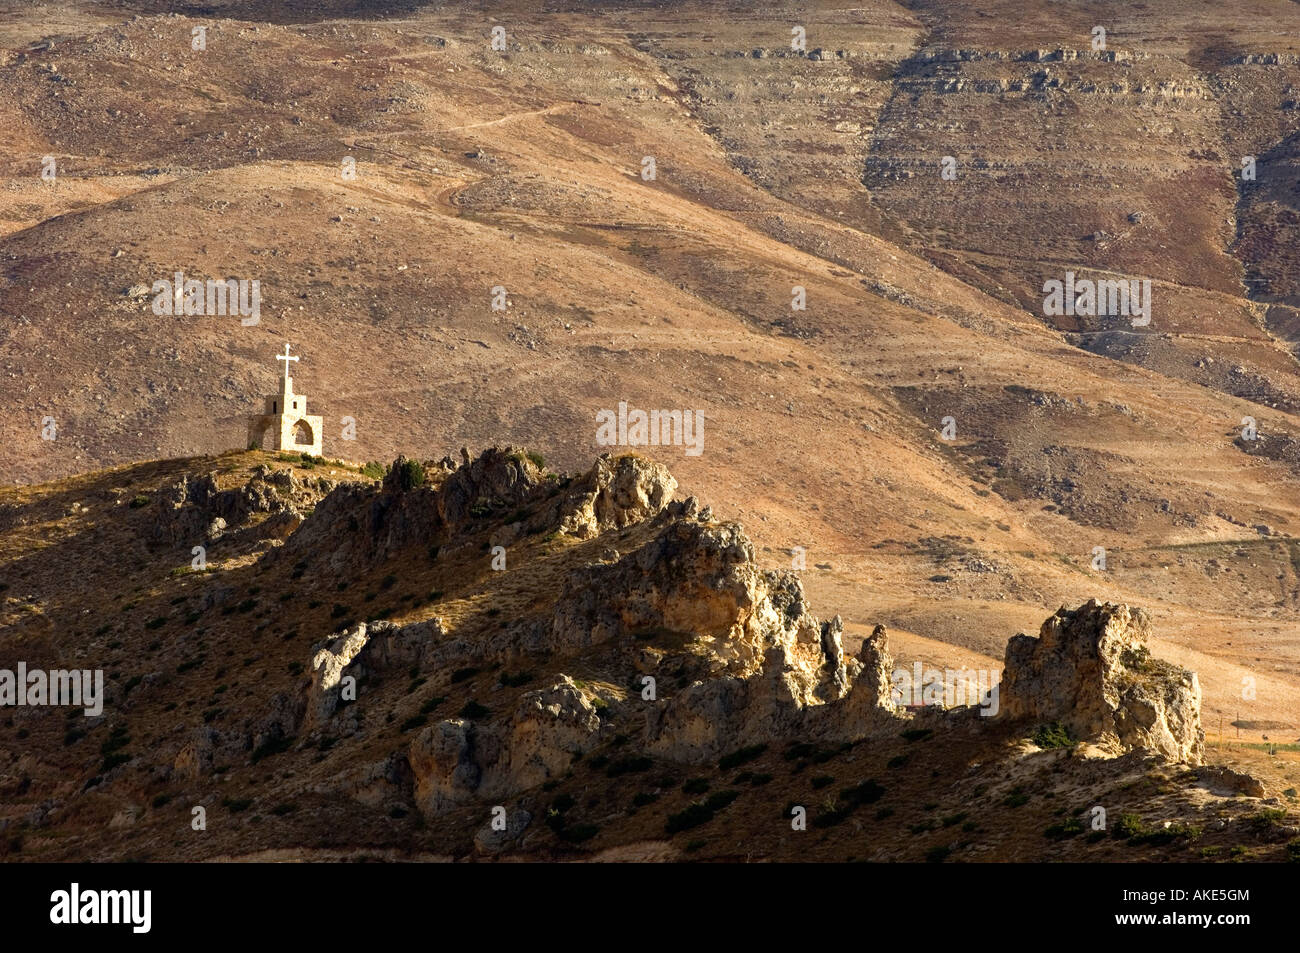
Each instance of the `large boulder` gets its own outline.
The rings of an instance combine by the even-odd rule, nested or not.
[[[462,450],[463,464],[447,477],[438,493],[438,512],[443,522],[450,527],[458,527],[485,510],[503,510],[522,505],[530,499],[541,483],[542,475],[540,468],[523,452],[510,447],[502,449],[493,447],[471,461],[466,450]]]
[[[1204,737],[1200,719],[1201,693],[1196,674],[1151,656],[1146,644],[1150,634],[1150,620],[1144,611],[1123,605],[1099,604],[1093,600],[1074,610],[1062,608],[1044,623],[1037,638],[1021,634],[1008,641],[1000,693],[1003,718],[1063,724],[1075,739],[1087,740],[1120,753],[1140,748],[1176,761],[1197,764],[1202,760]]]
[[[658,516],[671,501],[678,484],[664,465],[635,455],[624,455],[616,458],[604,453],[590,471],[572,485],[560,513],[560,531],[581,538],[589,538],[612,529],[619,529]]]
[[[520,699],[511,719],[503,724],[480,723],[462,719],[447,720],[424,729],[410,744],[408,759],[414,778],[414,793],[417,806],[430,817],[473,800],[502,800],[567,773],[576,757],[592,749],[602,739],[604,727],[596,704],[567,676],[562,676],[547,689],[527,692]]]

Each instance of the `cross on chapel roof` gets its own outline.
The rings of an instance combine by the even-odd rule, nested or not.
[[[277,355],[276,359],[285,362],[284,379],[284,393],[291,393],[292,385],[292,379],[289,374],[290,361],[296,362],[300,360],[300,356],[290,356],[290,351],[291,345],[286,342],[284,355]]]

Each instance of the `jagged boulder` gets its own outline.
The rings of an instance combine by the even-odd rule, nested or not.
[[[408,760],[413,778],[413,794],[416,805],[429,817],[470,801],[479,787],[483,771],[475,755],[483,753],[476,750],[475,723],[466,719],[452,719],[439,722],[422,730],[411,743],[408,750]]]
[[[553,645],[573,649],[664,631],[691,634],[705,640],[721,662],[739,675],[757,670],[764,650],[784,638],[797,636],[807,643],[818,643],[820,637],[810,621],[801,629],[795,624],[802,616],[802,592],[793,576],[763,573],[755,564],[752,545],[738,524],[708,524],[693,520],[670,520],[651,541],[611,563],[599,564],[569,576],[554,611]]]
[[[462,450],[463,464],[446,478],[438,495],[438,511],[443,523],[453,527],[464,523],[485,510],[520,506],[530,498],[541,482],[541,469],[523,452],[510,447],[503,449],[493,447],[471,461],[466,450]]]
[[[677,482],[663,465],[635,455],[624,455],[616,458],[604,453],[591,470],[572,485],[560,512],[559,527],[561,531],[580,538],[589,538],[611,529],[618,529],[658,516],[670,502],[677,487]]]
[[[333,716],[342,700],[342,678],[350,675],[359,681],[372,673],[381,672],[391,667],[417,665],[425,661],[433,649],[440,648],[445,633],[442,620],[435,618],[404,626],[385,621],[357,624],[320,642],[313,646],[310,666],[311,678],[306,690],[306,727],[309,731],[320,727]]]
[[[303,484],[291,470],[276,470],[261,464],[253,470],[249,480],[242,486],[222,491],[217,484],[215,471],[204,475],[183,475],[177,482],[161,489],[158,493],[154,524],[149,535],[155,543],[173,543],[203,540],[214,541],[230,530],[237,529],[249,523],[255,514],[271,514],[258,528],[259,536],[283,538],[289,536],[304,520],[298,507],[313,505],[319,493],[333,485],[323,480],[319,489]]]
[[[809,665],[809,657],[794,644],[779,644],[766,650],[760,671],[743,677],[730,676],[695,682],[682,692],[647,710],[646,748],[661,757],[697,764],[713,760],[726,751],[754,744],[782,743],[791,740],[837,742],[860,740],[884,724],[892,712],[889,677],[892,665],[885,641],[884,626],[877,626],[873,636],[864,641],[857,657],[844,660],[841,644],[842,623],[838,617],[821,624],[822,665]]]
[[[341,682],[345,671],[366,644],[368,637],[366,624],[362,623],[314,647],[310,668],[311,680],[308,688],[307,725],[308,730],[314,729],[329,719],[336,711],[341,700]]]
[[[1174,761],[1199,764],[1203,756],[1200,686],[1196,674],[1151,656],[1146,644],[1151,632],[1147,613],[1124,605],[1099,604],[1093,599],[1076,610],[1062,608],[1044,623],[1037,638],[1021,634],[1009,640],[1000,692],[1002,717],[1063,724],[1075,738],[1087,740],[1118,753],[1134,749],[1150,750]]]
[[[597,705],[567,676],[545,689],[524,693],[509,721],[504,724],[479,723],[465,719],[450,719],[424,729],[411,743],[407,757],[413,773],[415,802],[422,811],[431,816],[474,799],[503,799],[562,775],[571,767],[574,757],[590,750],[601,740],[603,725]]]
[[[600,738],[603,726],[598,707],[569,677],[564,675],[547,689],[525,693],[514,712],[506,751],[507,762],[500,767],[506,775],[502,780],[508,790],[521,790],[561,776],[571,767],[574,757],[591,749]]]
[[[476,851],[482,855],[493,855],[501,853],[520,839],[532,821],[532,813],[519,808],[507,812],[503,819],[505,827],[498,827],[495,817],[476,834],[474,841]]]
[[[151,531],[153,541],[161,543],[174,543],[180,541],[207,539],[207,530],[216,514],[209,509],[209,504],[220,492],[212,475],[194,476],[186,474],[173,484],[162,488],[158,493],[154,524]]]

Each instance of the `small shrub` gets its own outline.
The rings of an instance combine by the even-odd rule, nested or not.
[[[842,791],[840,795],[841,800],[853,807],[861,805],[875,803],[885,794],[885,788],[872,779],[867,779],[855,786]]]
[[[1076,741],[1071,738],[1065,726],[1060,722],[1055,722],[1051,724],[1039,726],[1032,737],[1034,744],[1043,749],[1064,748],[1072,747]]]
[[[933,848],[926,853],[925,857],[926,863],[942,863],[951,854],[952,850],[951,846],[941,845]]]
[[[426,475],[423,464],[415,460],[403,460],[398,476],[398,486],[404,491],[414,490],[424,485]]]
[[[1148,831],[1140,816],[1132,813],[1123,813],[1119,818],[1113,829],[1113,837],[1126,840],[1144,835]]]
[[[1082,823],[1078,819],[1072,818],[1063,822],[1052,824],[1044,830],[1044,836],[1052,840],[1062,840],[1076,836],[1084,831]]]
[[[767,744],[756,744],[739,749],[723,757],[719,762],[719,769],[725,771],[749,762],[761,756],[767,749]]]
[[[427,713],[421,713],[407,719],[400,725],[399,730],[404,733],[427,724]]]
[[[800,759],[809,757],[814,753],[815,749],[813,745],[806,743],[792,743],[783,754],[783,758],[788,761]]]
[[[563,840],[570,843],[582,843],[596,836],[599,831],[599,827],[592,824],[580,824],[573,827],[564,827],[557,832],[559,837]]]
[[[706,807],[703,803],[695,802],[682,811],[669,815],[666,822],[666,830],[668,834],[672,834],[699,826],[713,819],[714,811]]]
[[[735,799],[739,797],[740,792],[733,790],[725,790],[712,793],[704,802],[704,806],[711,811],[715,812],[723,809],[731,804]]]

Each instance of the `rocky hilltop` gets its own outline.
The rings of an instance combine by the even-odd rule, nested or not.
[[[1238,847],[1269,859],[1296,830],[1274,782],[1205,762],[1197,675],[1150,656],[1150,618],[1140,609],[1094,602],[1050,616],[1037,638],[1018,634],[1007,643],[1005,669],[984,696],[914,705],[899,687],[911,660],[893,658],[885,626],[851,640],[841,619],[814,616],[799,571],[762,568],[744,528],[685,497],[664,465],[635,455],[604,456],[576,477],[549,472],[537,454],[500,447],[456,461],[397,460],[386,468],[249,453],[106,473],[99,481],[8,500],[7,570],[22,588],[52,577],[50,560],[119,558],[123,604],[104,604],[71,583],[57,594],[9,596],[2,665],[72,659],[109,670],[104,714],[89,719],[47,708],[13,709],[1,728],[5,832],[16,857],[189,858],[316,856],[595,858],[952,859],[1115,858],[1152,850],[1174,859],[1208,858]],[[206,566],[184,565],[194,545],[206,548]],[[206,828],[193,829],[194,808],[204,808]],[[30,546],[39,529],[50,545]]]

